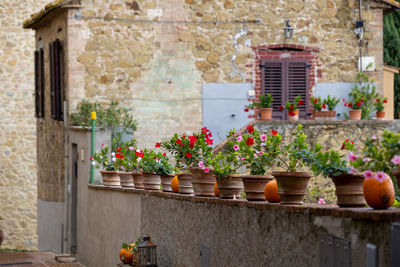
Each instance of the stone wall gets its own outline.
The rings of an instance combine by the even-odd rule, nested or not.
[[[390,227],[393,222],[400,220],[400,209],[385,211],[371,211],[371,209],[341,209],[329,206],[282,206],[278,204],[257,203],[244,200],[226,200],[188,196],[178,194],[144,191],[132,189],[108,188],[101,186],[89,186],[88,199],[94,206],[83,211],[87,213],[87,223],[79,226],[86,232],[82,242],[89,243],[88,247],[78,247],[78,260],[86,266],[107,267],[117,264],[118,243],[137,239],[135,235],[148,234],[157,246],[158,266],[201,266],[200,249],[203,249],[203,256],[207,258],[207,248],[209,252],[209,266],[320,266],[320,240],[323,235],[329,235],[351,241],[351,266],[366,266],[366,248],[367,242],[378,247],[379,266],[390,266]],[[91,257],[93,251],[102,252]],[[124,203],[129,203],[129,214]]]
[[[0,101],[0,152],[0,227],[4,232],[5,237],[3,247],[8,248],[33,250],[37,248],[37,224],[36,201],[37,196],[36,145],[36,125],[34,115],[34,74],[33,70],[35,41],[33,31],[22,29],[22,21],[31,14],[33,10],[39,10],[49,1],[45,0],[11,1],[0,0],[0,92],[1,96]]]

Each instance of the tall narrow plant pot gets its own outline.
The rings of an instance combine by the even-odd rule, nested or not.
[[[100,172],[102,176],[103,184],[105,186],[114,186],[118,187],[121,186],[119,173],[116,171],[102,171]]]
[[[335,185],[336,189],[337,202],[338,206],[343,207],[364,207],[366,203],[364,198],[363,189],[363,184],[364,178],[362,174],[344,174],[340,176],[332,176],[330,177],[333,181]]]
[[[133,178],[134,182],[134,188],[136,189],[143,190],[144,188],[143,181],[143,177],[141,173],[133,172],[131,174]]]
[[[265,187],[268,182],[273,180],[273,177],[270,175],[241,175],[244,187],[244,190],[246,194],[246,199],[249,201],[264,201],[266,200],[264,192],[265,188]]]
[[[173,191],[171,185],[172,180],[174,176],[175,175],[170,174],[168,175],[161,175],[160,177],[161,179],[162,191],[167,192],[171,192]]]
[[[177,174],[178,179],[179,183],[179,193],[184,194],[193,194],[194,192],[192,184],[192,179],[190,174],[184,173],[180,173],[182,174]]]
[[[161,180],[160,175],[156,174],[143,173],[143,181],[144,189],[147,190],[160,190],[161,182]]]
[[[119,173],[120,181],[122,187],[131,188],[135,187],[134,186],[134,183],[132,175],[128,172],[123,172],[121,171],[117,173]]]
[[[276,179],[278,186],[278,192],[281,198],[281,204],[290,204],[303,205],[303,200],[305,195],[308,182],[311,176],[308,172],[273,172],[272,174]]]
[[[243,189],[243,183],[240,175],[238,175],[232,174],[234,175],[230,175],[225,179],[218,179],[217,186],[219,190],[219,197],[224,199],[228,199],[239,198],[240,194]]]
[[[272,118],[272,110],[274,109],[270,108],[260,108],[260,119],[263,120],[271,120]]]
[[[351,109],[350,111],[349,109],[349,116],[350,120],[361,120],[361,116],[362,110],[358,109],[360,110],[355,110]]]
[[[215,197],[214,189],[214,185],[216,180],[216,178],[212,169],[207,173],[205,173],[203,169],[198,167],[194,167],[190,168],[192,180],[192,184],[195,196],[214,197]]]

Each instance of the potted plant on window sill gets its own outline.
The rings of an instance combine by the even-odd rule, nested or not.
[[[359,173],[351,173],[347,162],[339,152],[334,150],[322,151],[321,146],[316,146],[315,159],[312,168],[314,175],[322,174],[325,178],[327,177],[331,178],[335,185],[337,200],[337,205],[341,207],[364,207],[366,203],[365,202],[363,192],[363,176]]]
[[[100,172],[102,176],[103,185],[106,186],[114,186],[119,187],[120,185],[121,187],[119,174],[114,165],[116,161],[115,153],[113,151],[111,154],[111,158],[108,157],[109,150],[108,146],[107,146],[103,144],[102,143],[100,152],[94,154],[91,162],[91,164],[95,166],[98,170],[100,168],[105,169],[100,171]]]
[[[273,99],[270,93],[265,94],[267,95],[261,95],[259,96],[259,100],[258,102],[256,101],[246,107],[248,109],[258,109],[259,111],[261,121],[262,120],[271,120],[272,118],[272,103]]]
[[[246,199],[250,201],[265,201],[265,187],[268,182],[273,180],[272,176],[267,174],[267,171],[274,165],[276,157],[279,155],[279,147],[282,137],[278,132],[273,130],[271,135],[262,134],[250,124],[247,128],[247,134],[239,135],[233,140],[235,147],[239,153],[240,158],[250,172],[250,175],[241,175],[244,186],[244,190],[246,194]]]
[[[317,97],[312,97],[312,104],[314,109],[313,114],[313,118],[316,120],[334,120],[336,115],[336,111],[334,110],[336,106],[340,101],[340,100],[336,98],[329,95],[328,95],[326,99],[322,100],[321,99],[320,97],[316,98]],[[329,109],[327,110],[321,110],[323,109]]]
[[[387,102],[387,98],[377,97],[376,99],[376,103],[375,101],[374,106],[376,110],[376,116],[377,120],[385,120],[385,116],[386,114],[384,110],[384,104],[388,103]]]
[[[298,106],[305,104],[303,103],[305,102],[301,100],[301,95],[298,95],[294,100],[292,104],[289,100],[286,104],[285,107],[287,109],[288,113],[289,121],[293,121],[292,122],[300,120],[299,119],[299,111]],[[280,108],[281,112],[284,108],[282,105]]]
[[[299,124],[296,129],[292,134],[292,141],[281,148],[281,152],[278,157],[278,167],[283,167],[286,171],[277,172],[279,171],[272,172],[272,174],[276,179],[278,186],[278,192],[281,198],[281,204],[296,204],[300,205],[303,204],[303,200],[306,193],[306,189],[308,182],[311,177],[310,173],[306,171],[299,171],[305,166],[311,166],[314,159],[313,156],[313,151],[310,146],[306,141],[306,136],[302,130],[303,126]]]

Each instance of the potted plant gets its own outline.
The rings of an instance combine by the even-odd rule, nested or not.
[[[327,97],[321,101],[321,97],[312,97],[312,104],[314,109],[313,114],[313,118],[316,120],[322,120],[320,119],[328,120],[332,120],[334,119],[336,115],[336,111],[334,110],[336,106],[340,101],[340,100],[336,98],[329,95]],[[323,109],[329,109],[327,110],[321,110]]]
[[[97,169],[102,168],[100,172],[102,176],[103,184],[105,186],[120,186],[120,178],[118,173],[114,165],[116,161],[115,153],[113,152],[112,151],[110,159],[108,155],[109,153],[109,147],[103,144],[102,143],[101,148],[100,152],[95,153],[91,159],[91,164],[95,166]]]
[[[232,139],[234,138],[235,134],[235,130],[231,130],[227,137],[228,141],[224,149],[224,153],[220,152],[218,154],[211,158],[210,163],[214,170],[215,175],[217,180],[217,187],[219,191],[219,198],[234,199],[240,196],[240,194],[243,188],[243,184],[240,175],[236,173],[237,169],[243,165],[243,163],[240,159],[238,150],[240,149],[235,143]]]
[[[271,135],[262,134],[250,124],[247,128],[247,134],[238,135],[233,141],[236,148],[240,148],[237,151],[242,162],[246,165],[248,170],[250,170],[250,175],[241,175],[244,186],[244,190],[246,194],[246,199],[250,201],[265,201],[265,197],[264,190],[267,183],[273,180],[272,176],[267,174],[267,172],[274,164],[279,153],[279,146],[282,139],[281,135],[276,131],[273,130]]]
[[[314,159],[313,150],[307,142],[306,139],[306,135],[304,134],[302,125],[298,125],[296,129],[292,133],[292,140],[281,148],[281,152],[277,158],[279,167],[283,167],[286,171],[274,172],[271,173],[276,179],[278,186],[278,192],[281,198],[281,204],[302,204],[305,195],[308,182],[311,177],[310,173],[305,171],[300,170],[305,166],[311,166]]]
[[[375,101],[374,106],[376,110],[376,116],[377,120],[385,120],[384,104],[388,103],[387,102],[387,98],[386,97],[382,98],[383,97],[377,97],[376,99],[376,103]]]
[[[118,147],[115,156],[116,158],[115,167],[118,171],[120,178],[121,186],[123,187],[134,188],[134,180],[132,174],[133,170],[137,170],[137,160],[136,162],[137,157],[135,154],[135,146],[136,142],[134,138],[125,143],[122,147]]]
[[[152,150],[144,149],[142,159],[140,160],[139,165],[142,171],[144,189],[149,190],[160,190],[161,181],[160,174],[160,170],[164,170],[162,168],[161,160],[163,156],[160,152],[158,153]]]
[[[290,101],[287,101],[285,107],[288,111],[289,119],[289,121],[298,121],[299,117],[299,113],[298,106],[305,104],[303,103],[305,102],[301,100],[301,95],[298,95],[294,100],[292,104]],[[283,108],[281,105],[280,110],[283,110]]]
[[[361,207],[365,206],[365,202],[362,188],[363,182],[363,178],[361,174],[351,173],[347,161],[343,158],[344,156],[337,151],[331,150],[323,151],[321,146],[317,145],[315,148],[315,159],[312,165],[312,169],[315,175],[322,174],[325,178],[330,177],[334,183],[336,188],[337,204],[341,207]]]
[[[267,95],[261,95],[259,96],[259,100],[258,102],[256,101],[245,107],[248,109],[259,109],[260,113],[260,119],[263,120],[271,120],[272,118],[272,103],[273,99],[270,93],[265,94]]]
[[[169,162],[169,158],[168,158],[166,153],[164,152],[162,155],[160,162],[156,171],[156,173],[160,175],[161,179],[162,191],[167,192],[171,192],[173,191],[171,185],[173,177],[174,179],[173,169]]]
[[[214,185],[216,181],[213,168],[207,167],[212,156],[212,148],[211,146],[213,142],[211,138],[212,134],[208,128],[203,127],[200,132],[192,136],[191,140],[193,148],[192,156],[195,160],[195,164],[197,161],[197,166],[191,166],[190,170],[192,178],[192,183],[195,196],[215,197],[214,189]]]

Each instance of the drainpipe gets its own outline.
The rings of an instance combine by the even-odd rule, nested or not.
[[[359,44],[360,56],[359,60],[360,64],[360,71],[364,70],[362,68],[362,44],[363,32],[363,28],[362,31],[360,34]],[[362,21],[362,5],[363,1],[361,0],[359,0],[359,21]]]
[[[64,224],[61,225],[61,253],[66,253],[67,252],[64,245],[68,242],[69,223],[70,213],[70,199],[71,183],[69,175],[69,168],[70,164],[69,159],[69,143],[68,120],[68,108],[67,101],[64,101],[63,106],[64,133],[64,170],[65,196],[64,200],[65,202],[64,206],[65,208],[64,215],[65,217]]]

